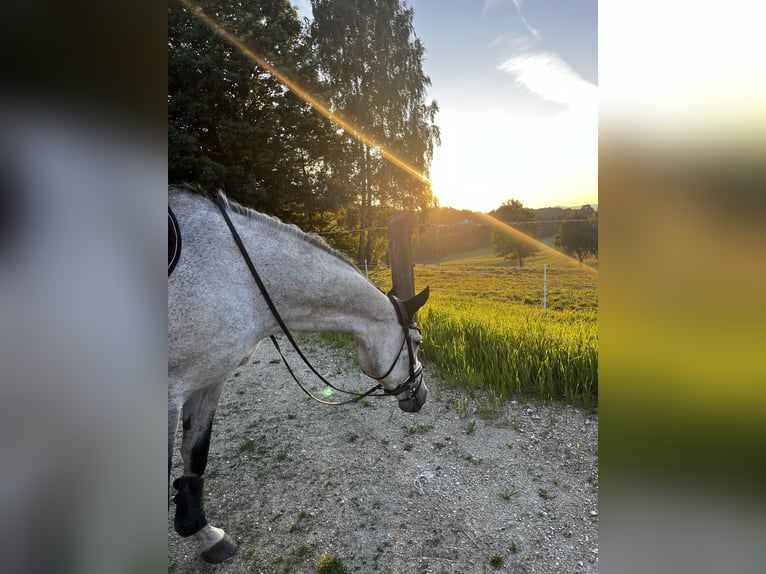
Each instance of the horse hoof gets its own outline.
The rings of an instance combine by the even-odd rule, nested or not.
[[[228,534],[224,534],[224,537],[210,548],[201,553],[201,557],[205,562],[216,564],[224,562],[232,558],[236,554],[237,548],[236,543],[232,540]]]

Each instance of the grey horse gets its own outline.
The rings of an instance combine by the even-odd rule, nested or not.
[[[182,187],[170,187],[167,199],[182,235],[182,250],[168,281],[168,464],[170,473],[178,421],[181,414],[183,432],[181,450],[184,474],[174,481],[176,510],[173,527],[182,536],[196,536],[202,558],[215,564],[233,556],[237,545],[223,530],[207,523],[203,507],[203,476],[207,462],[213,419],[224,381],[236,367],[245,364],[263,339],[286,329],[311,332],[332,331],[351,335],[357,343],[360,369],[377,382],[381,393],[396,396],[403,411],[416,412],[423,406],[427,393],[417,352],[422,337],[411,319],[428,298],[428,289],[405,302],[386,295],[365,278],[351,262],[317,238],[276,219],[238,205],[219,193],[211,199]],[[256,269],[257,280],[247,264],[248,257]],[[227,218],[235,231],[227,226]]]

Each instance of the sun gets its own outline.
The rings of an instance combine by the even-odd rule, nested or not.
[[[511,198],[519,200],[527,207],[574,206],[597,203],[597,125],[584,116],[577,116],[569,112],[551,116],[509,113],[505,111],[469,109],[440,115],[439,121],[443,146],[435,150],[430,172],[434,193],[440,205],[482,212],[492,211]]]

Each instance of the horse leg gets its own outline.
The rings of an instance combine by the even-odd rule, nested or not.
[[[208,524],[204,513],[203,500],[204,472],[207,464],[213,419],[222,388],[222,383],[196,391],[184,404],[182,417],[183,433],[181,450],[184,466],[184,474],[172,484],[179,492],[173,499],[176,504],[174,526],[177,533],[184,537],[195,535],[198,541],[202,558],[206,561],[214,563],[222,562],[232,557],[236,551],[236,543],[221,529]]]

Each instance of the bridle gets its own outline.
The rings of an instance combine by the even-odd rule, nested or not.
[[[414,346],[410,330],[414,329],[420,332],[417,327],[409,323],[409,315],[402,300],[391,294],[387,295],[393,305],[404,335],[402,344],[391,365],[382,376],[374,376],[365,372],[364,374],[377,381],[385,380],[394,369],[405,346],[408,352],[409,364],[409,376],[402,384],[391,390],[386,389],[379,383],[363,393],[347,391],[336,387],[318,372],[301,350],[277,309],[253,263],[246,248],[243,243],[230,218],[220,194],[216,194],[212,199],[221,212],[238,247],[267,305],[280,328],[298,355],[315,376],[331,389],[347,395],[354,395],[351,399],[336,402],[326,401],[313,395],[298,379],[282,351],[274,334],[270,338],[292,377],[304,393],[312,399],[322,404],[335,406],[357,402],[368,396],[394,396],[405,395],[400,401],[414,401],[422,382],[422,365],[416,362]]]
[[[412,328],[420,333],[420,328],[408,323],[408,313],[403,302],[396,296],[389,294],[388,296],[394,307],[397,315],[397,318],[404,331],[404,339],[393,362],[384,375],[376,377],[365,372],[365,375],[375,380],[382,380],[389,376],[398,362],[401,352],[406,344],[409,361],[409,375],[405,382],[394,389],[390,390],[384,390],[384,395],[399,395],[404,393],[408,393],[408,398],[414,397],[422,381],[422,364],[416,363],[414,345],[410,331]]]

